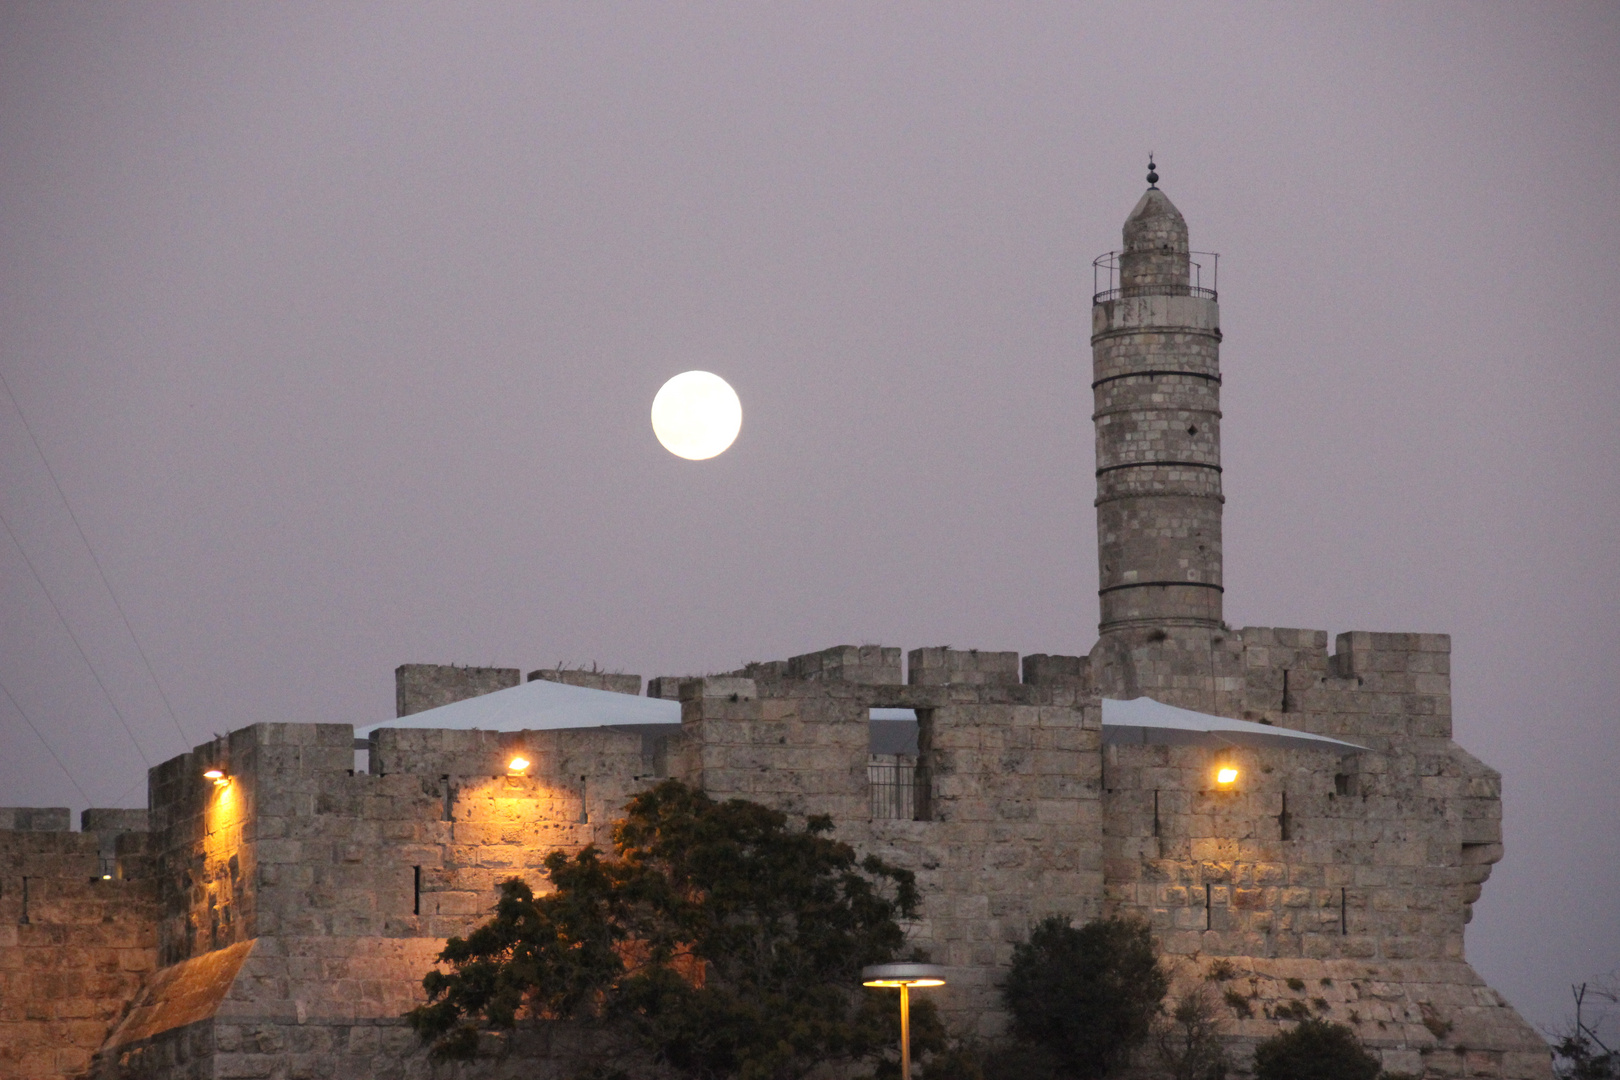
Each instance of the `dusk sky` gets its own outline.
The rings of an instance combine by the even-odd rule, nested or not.
[[[710,4],[646,5],[166,4],[0,6],[0,378],[0,569],[0,805],[144,806],[145,767],[258,720],[367,724],[392,717],[397,664],[591,665],[650,676],[715,672],[848,642],[1083,654],[1097,635],[1090,329],[1091,259],[1117,246],[1152,152],[1198,248],[1221,252],[1226,618],[1233,625],[1451,633],[1457,742],[1504,774],[1506,848],[1467,931],[1468,958],[1537,1025],[1568,1012],[1569,984],[1620,968],[1620,6],[1586,5]],[[688,368],[719,373],[742,398],[742,434],[719,458],[686,462],[658,445],[648,413],[660,384]]]

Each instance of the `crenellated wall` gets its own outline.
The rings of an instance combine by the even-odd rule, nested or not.
[[[909,930],[912,946],[951,970],[950,983],[933,998],[957,1027],[987,1035],[999,1033],[1004,1023],[996,982],[1032,923],[1054,912],[1085,920],[1102,913],[1101,812],[1099,774],[1100,715],[1096,702],[1071,686],[1044,687],[1017,684],[1017,654],[923,650],[913,653],[912,685],[712,677],[683,684],[683,750],[671,767],[716,798],[737,796],[779,807],[794,815],[829,814],[837,824],[836,837],[915,873],[924,898],[921,919]],[[869,710],[875,707],[916,709],[920,727],[919,820],[874,818],[869,783]],[[974,681],[947,683],[932,673],[949,670],[966,672]],[[988,681],[1009,666],[1013,680]]]
[[[68,809],[0,808],[0,1079],[17,1080],[80,1076],[157,961],[155,888],[148,871],[144,812],[88,809],[81,816],[83,831],[71,832]]]
[[[446,939],[486,919],[500,881],[517,874],[542,889],[544,856],[609,843],[612,822],[633,793],[667,775],[801,815],[830,814],[843,841],[916,872],[924,903],[911,946],[951,972],[935,999],[958,1030],[994,1036],[1004,1025],[996,986],[1015,947],[1042,916],[1134,912],[1147,919],[1181,979],[1215,987],[1238,1058],[1288,1020],[1315,1014],[1352,1024],[1390,1067],[1431,1077],[1547,1078],[1546,1046],[1465,963],[1462,930],[1500,846],[1499,777],[1450,741],[1449,640],[1440,635],[1341,634],[1331,655],[1322,631],[1246,627],[1197,642],[1194,628],[1143,634],[1109,655],[1024,657],[982,650],[914,649],[902,684],[898,649],[844,646],[748,667],[753,674],[680,680],[682,724],[510,733],[379,727],[359,774],[349,725],[256,724],[152,769],[150,834],[127,832],[132,822],[91,811],[82,833],[16,830],[66,827],[65,811],[1,812],[0,974],[12,1032],[0,1078],[72,1075],[99,1041],[96,1076],[114,1078],[354,1076],[428,1078],[433,1070],[400,1015],[421,1000],[420,981]],[[1363,752],[1104,744],[1097,671],[1181,704],[1361,744]],[[476,1077],[551,1077],[547,1041],[570,1033],[545,1027],[518,1039],[510,1056],[463,1072]],[[874,758],[870,709],[912,708],[918,717],[916,754]],[[118,937],[94,963],[119,965],[93,985],[68,977],[82,958],[55,939],[84,927]],[[21,866],[58,930],[14,926]],[[1240,779],[1226,791],[1211,783],[1216,763],[1237,767]],[[482,675],[464,678],[464,693],[482,692]],[[878,800],[878,776],[902,785]],[[110,864],[114,880],[89,879]]]
[[[1139,913],[1150,922],[1163,949],[1191,972],[1207,974],[1212,957],[1236,965],[1246,983],[1221,988],[1240,1047],[1250,1048],[1285,1020],[1315,1014],[1353,1025],[1364,1042],[1382,1051],[1388,1068],[1434,1076],[1547,1077],[1546,1044],[1465,964],[1464,928],[1492,864],[1501,857],[1500,777],[1450,740],[1449,637],[1423,634],[1343,634],[1330,657],[1325,631],[1246,627],[1223,633],[1224,663],[1205,677],[1206,711],[1329,736],[1366,747],[1365,751],[1212,748],[1180,745],[1108,745],[1103,754],[1107,894],[1110,911]],[[1148,670],[1173,670],[1189,653],[1169,634],[1161,642],[1141,641],[1132,659]],[[1214,782],[1217,764],[1236,767],[1240,779],[1224,790]]]

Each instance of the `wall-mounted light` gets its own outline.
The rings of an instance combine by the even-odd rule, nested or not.
[[[216,787],[223,787],[228,786],[231,782],[229,775],[219,768],[212,768],[204,772],[204,778],[212,781]]]
[[[1217,784],[1223,788],[1230,787],[1238,778],[1238,770],[1230,764],[1225,764],[1217,767],[1216,778]]]
[[[531,762],[520,755],[512,757],[508,764],[509,771],[513,774],[520,774],[530,766]]]

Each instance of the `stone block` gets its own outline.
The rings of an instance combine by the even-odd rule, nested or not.
[[[1017,652],[994,652],[975,650],[959,650],[948,647],[913,649],[908,655],[908,682],[915,686],[967,685],[972,686],[1015,686],[1020,684],[1019,660]]]
[[[458,667],[451,665],[405,664],[396,669],[396,717],[402,717],[520,684],[520,669],[513,668]]]
[[[720,676],[689,680],[681,685],[681,701],[703,701],[708,709],[715,707],[707,704],[709,700],[740,702],[753,702],[759,697],[755,680],[745,678]]]
[[[0,807],[0,830],[24,832],[66,832],[71,830],[71,809],[66,807],[44,808],[18,807]]]
[[[107,809],[91,808],[81,812],[81,831],[86,832],[146,832],[149,826],[147,809]]]
[[[647,696],[657,698],[669,700],[679,700],[681,683],[689,680],[691,676],[661,676],[649,679],[647,685]]]
[[[901,649],[873,645],[853,646],[841,645],[793,657],[787,661],[785,673],[787,678],[826,682],[839,682],[870,685],[901,685]]]
[[[1031,654],[1022,658],[1022,682],[1029,685],[1071,687],[1089,689],[1090,679],[1090,657],[1041,654]]]

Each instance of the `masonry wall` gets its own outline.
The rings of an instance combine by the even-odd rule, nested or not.
[[[155,888],[148,872],[143,812],[90,810],[83,815],[84,832],[70,832],[67,809],[40,810],[0,808],[0,1080],[80,1076],[156,962]]]
[[[1245,627],[1222,642],[1242,675],[1205,690],[1225,715],[1329,736],[1368,747],[1362,752],[1112,744],[1103,753],[1107,894],[1110,911],[1136,913],[1149,920],[1162,947],[1192,981],[1231,969],[1238,973],[1217,982],[1241,1052],[1276,1030],[1279,1021],[1313,1015],[1353,1025],[1365,1043],[1382,1051],[1387,1068],[1436,1076],[1548,1076],[1546,1044],[1465,964],[1463,930],[1492,863],[1500,858],[1500,777],[1450,740],[1449,639],[1443,635],[1345,634],[1330,657],[1321,631]],[[1171,665],[1185,653],[1170,635],[1161,643],[1142,642],[1139,654],[1162,648]],[[1236,766],[1240,777],[1230,790],[1218,790],[1213,773],[1220,764]]]
[[[1149,920],[1182,981],[1217,991],[1239,1059],[1288,1020],[1315,1014],[1353,1024],[1389,1067],[1434,1076],[1547,1077],[1546,1046],[1465,964],[1462,926],[1500,848],[1498,777],[1450,741],[1449,641],[1437,635],[1343,634],[1331,656],[1322,632],[1252,627],[1197,641],[1192,627],[1114,637],[1113,655],[1025,657],[992,651],[915,649],[902,685],[897,649],[843,647],[748,668],[755,675],[681,681],[683,724],[515,734],[380,728],[368,742],[370,771],[354,774],[353,730],[346,725],[255,724],[152,770],[152,834],[128,838],[119,820],[86,818],[87,833],[17,832],[14,826],[65,827],[64,814],[12,813],[0,894],[0,974],[28,970],[17,1045],[68,1070],[110,1026],[95,1068],[101,1078],[431,1076],[433,1069],[400,1015],[421,1001],[420,982],[445,940],[486,919],[499,881],[516,874],[543,889],[543,857],[610,841],[610,825],[632,793],[666,775],[684,778],[716,796],[754,798],[796,815],[831,814],[841,839],[916,873],[924,901],[911,943],[953,975],[936,999],[956,1028],[990,1036],[1002,1028],[996,984],[1015,947],[1042,916],[1134,912]],[[1097,683],[1125,675],[1182,704],[1362,743],[1363,753],[1239,749],[1226,756],[1243,777],[1232,791],[1213,790],[1211,752],[1194,746],[1103,746]],[[39,938],[6,939],[18,866],[39,867],[65,927],[80,922],[140,929],[114,980],[87,986],[66,977],[76,961]],[[874,817],[869,777],[871,708],[917,710],[919,821]],[[462,1071],[471,1077],[549,1077],[544,1041],[574,1034],[548,1026],[524,1036],[508,1058]],[[91,883],[111,845],[123,881]],[[217,766],[229,781],[215,786],[202,773]],[[515,754],[532,763],[520,775],[507,767]]]
[[[1034,922],[1055,912],[1083,920],[1100,915],[1102,904],[1099,768],[1100,719],[1096,704],[1074,688],[1019,685],[992,675],[973,684],[887,685],[718,678],[692,681],[683,686],[684,751],[671,769],[717,798],[737,796],[773,805],[795,815],[830,814],[840,839],[916,873],[923,900],[921,918],[911,930],[910,942],[933,962],[951,967],[951,982],[933,998],[955,1027],[991,1036],[1005,1025],[995,982]],[[869,710],[874,707],[914,708],[919,716],[928,820],[873,820],[868,782]],[[964,653],[911,668],[917,681],[952,667],[982,674],[1017,670],[1016,654]]]
[[[100,1056],[102,1076],[428,1076],[431,1067],[400,1015],[422,1001],[420,983],[448,936],[465,933],[488,916],[500,880],[519,875],[543,891],[542,861],[548,853],[610,843],[611,823],[634,790],[655,778],[667,755],[662,738],[612,729],[507,734],[419,729],[382,729],[370,741],[370,773],[353,774],[353,730],[347,725],[259,724],[155,769],[153,787],[164,807],[154,839],[161,873],[164,970],[145,991]],[[200,778],[207,767],[222,766],[231,783],[219,787]],[[519,776],[506,766],[519,753],[532,764]]]

